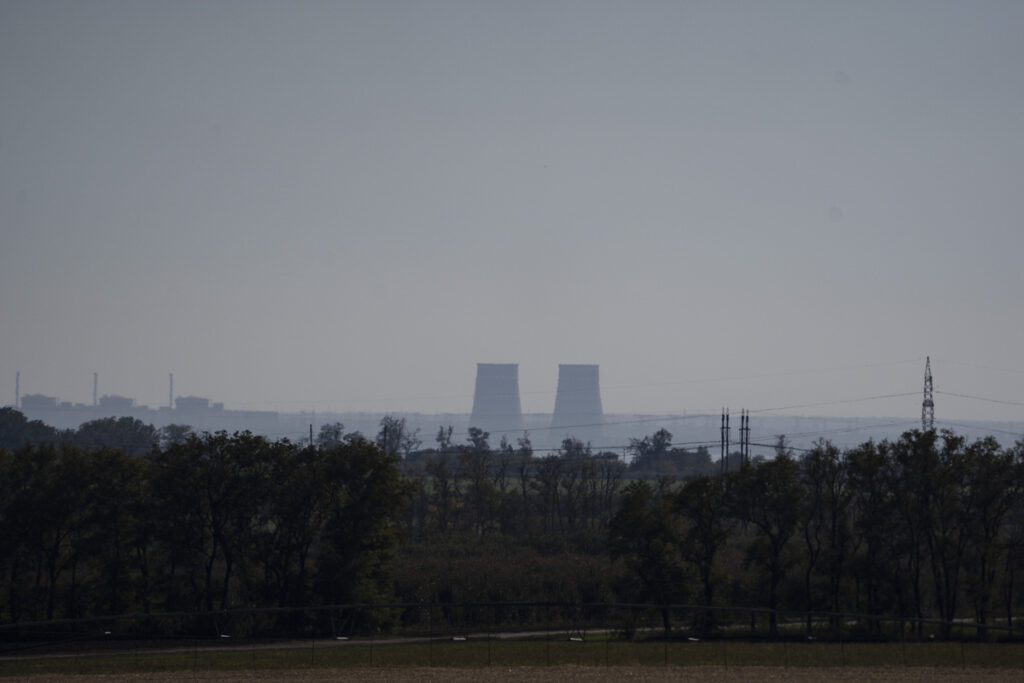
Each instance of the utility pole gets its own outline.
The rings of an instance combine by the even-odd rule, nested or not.
[[[730,430],[729,423],[729,414],[727,408],[723,408],[721,419],[721,447],[720,466],[723,473],[728,471],[729,449],[729,434]]]
[[[926,356],[926,362],[924,378],[923,398],[922,407],[922,431],[926,432],[934,430],[934,412],[933,389],[933,381],[930,366],[930,357]]]
[[[741,464],[749,463],[750,430],[749,423],[749,411],[743,409],[741,413],[741,424],[740,429],[741,445],[740,449],[741,457]]]
[[[725,439],[726,461],[728,466],[729,453],[730,445],[730,416],[727,408],[726,407],[725,420]]]
[[[727,458],[725,442],[725,409],[723,406],[721,415],[720,438],[720,464],[721,472],[724,473],[727,471]]]
[[[748,409],[746,412],[746,443],[745,456],[748,464],[750,460],[750,436],[751,432],[750,421],[750,412]]]

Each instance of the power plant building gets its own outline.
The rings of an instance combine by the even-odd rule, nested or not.
[[[508,433],[511,441],[514,432],[522,430],[522,418],[518,379],[518,364],[506,364],[478,363],[470,426],[479,428],[494,435],[493,442],[499,441],[501,435]]]
[[[598,445],[602,435],[603,411],[600,392],[599,373],[599,365],[575,364],[560,364],[555,405],[551,425],[551,436],[558,441],[567,437],[571,437]]]

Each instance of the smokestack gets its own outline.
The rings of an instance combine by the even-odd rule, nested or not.
[[[94,372],[93,379],[93,394],[92,405],[95,407],[98,403],[97,393],[98,395],[98,373]]]
[[[173,410],[174,405],[173,402],[173,373],[169,373],[169,409]]]
[[[552,418],[552,437],[559,441],[567,435],[585,442],[598,440],[602,435],[603,412],[599,384],[599,365],[560,364],[557,391],[554,412]]]
[[[518,383],[518,364],[500,364],[478,363],[471,421],[470,425],[491,433],[519,431],[522,427],[522,419]]]

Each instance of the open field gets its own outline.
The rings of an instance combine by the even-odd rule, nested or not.
[[[449,680],[454,669],[466,672],[467,679],[485,677],[491,680],[547,680],[552,671],[561,671],[558,681],[585,672],[587,680],[603,680],[607,674],[634,680],[662,680],[668,671],[675,680],[693,675],[712,680],[762,680],[766,673],[785,673],[786,679],[818,680],[823,677],[845,679],[856,673],[857,680],[874,677],[899,680],[946,679],[1024,680],[1024,643],[1005,644],[957,642],[899,643],[746,642],[738,641],[629,641],[599,638],[580,642],[549,639],[484,639],[463,641],[433,640],[408,643],[357,641],[297,641],[286,644],[252,644],[221,648],[129,649],[96,653],[85,650],[65,654],[0,659],[0,677],[39,680],[74,675],[113,677],[117,680],[171,680],[213,677],[240,680],[285,680],[320,678],[380,680]]]
[[[231,681],[315,681],[319,680],[403,683],[445,681],[462,682],[479,681],[539,683],[574,681],[658,683],[665,681],[697,681],[717,683],[752,683],[760,681],[784,681],[796,683],[819,681],[925,681],[936,683],[968,681],[986,683],[1016,682],[1021,680],[1021,671],[1005,669],[955,669],[939,667],[900,668],[882,667],[832,668],[828,667],[794,668],[756,666],[733,668],[716,666],[674,667],[596,667],[563,665],[550,667],[494,667],[489,669],[426,667],[372,668],[366,667],[252,671],[228,671],[208,670],[90,676],[90,680],[99,680],[120,682],[224,680]],[[32,676],[21,676],[4,680],[34,683],[63,680],[66,676],[55,674],[41,674]]]

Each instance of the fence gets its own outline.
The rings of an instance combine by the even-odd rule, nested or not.
[[[1024,668],[1024,627],[846,613],[796,612],[756,608],[606,603],[392,603],[293,608],[234,609],[214,612],[135,614],[97,618],[0,625],[0,674],[41,672],[86,673],[195,669],[269,669],[320,666],[462,666],[629,665],[908,666],[927,665],[953,667],[998,666]]]

